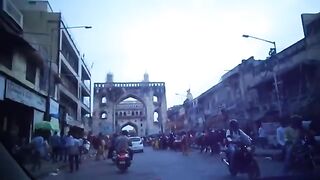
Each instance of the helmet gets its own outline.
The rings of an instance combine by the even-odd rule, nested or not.
[[[239,128],[239,124],[237,120],[235,119],[231,119],[233,120],[230,120],[229,124],[229,128],[233,130],[238,130]]]

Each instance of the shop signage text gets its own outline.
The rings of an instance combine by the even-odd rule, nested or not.
[[[6,90],[5,97],[14,101],[33,107],[42,111],[45,111],[45,105],[46,103],[45,98],[40,96],[21,86],[9,80],[7,80],[6,86]]]

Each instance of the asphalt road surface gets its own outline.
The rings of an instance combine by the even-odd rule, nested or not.
[[[161,150],[155,151],[147,146],[144,153],[139,153],[135,154],[133,162],[126,173],[121,174],[111,160],[99,160],[101,161],[88,160],[81,165],[79,171],[71,173],[66,170],[61,171],[56,175],[50,175],[43,179],[48,180],[70,180],[74,179],[79,180],[107,180],[176,180],[219,180],[219,179],[223,180],[232,179],[236,180],[247,179],[247,174],[240,174],[236,177],[231,177],[224,163],[222,163],[219,155],[210,156],[209,154],[200,154],[198,151],[194,150],[188,156],[184,156],[179,152],[174,152],[169,150],[163,151]],[[277,177],[280,179],[288,179],[288,177],[280,177],[282,170],[282,164],[276,161],[264,158],[258,158],[258,162],[260,167],[263,179],[270,179],[270,177]]]

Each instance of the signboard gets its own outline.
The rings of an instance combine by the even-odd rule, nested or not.
[[[36,110],[34,110],[33,125],[33,130],[35,130],[35,124],[40,122],[43,121],[44,117],[44,113],[40,111]]]
[[[9,80],[7,80],[6,85],[6,92],[5,97],[12,100],[35,108],[40,110],[45,111],[45,106],[46,102],[45,98],[40,96],[21,86]]]
[[[58,117],[59,113],[59,104],[54,100],[50,98],[50,115],[53,115],[54,117]]]
[[[2,76],[0,76],[0,100],[3,100],[4,99],[4,95],[5,83],[5,78]]]
[[[67,114],[66,117],[66,122],[67,124],[72,126],[76,126],[80,128],[84,128],[84,126],[80,121],[74,120],[75,119],[71,116]]]

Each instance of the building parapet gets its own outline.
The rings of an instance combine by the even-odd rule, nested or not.
[[[165,87],[165,83],[163,82],[132,82],[128,83],[122,82],[110,82],[106,83],[94,83],[94,87],[97,88],[114,87],[145,87]]]

